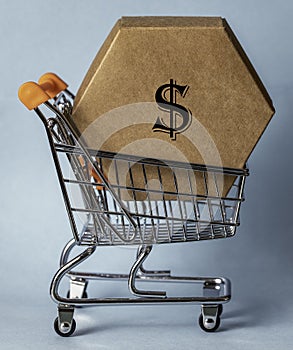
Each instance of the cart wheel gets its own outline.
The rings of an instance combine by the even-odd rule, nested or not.
[[[218,329],[220,325],[220,321],[221,321],[219,316],[218,314],[215,321],[211,318],[206,317],[204,321],[204,319],[202,313],[201,313],[198,320],[200,328],[206,332],[214,332]]]
[[[74,332],[76,328],[76,322],[73,318],[71,324],[71,326],[69,323],[65,322],[59,327],[59,324],[58,317],[57,317],[54,322],[54,330],[55,330],[57,334],[63,337],[67,337],[71,336]]]
[[[82,299],[87,299],[88,297],[88,295],[86,291],[84,291],[82,295]],[[70,291],[68,291],[67,294],[67,298],[70,298]]]

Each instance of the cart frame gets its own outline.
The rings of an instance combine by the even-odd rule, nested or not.
[[[193,172],[202,174],[206,190],[204,194],[194,193],[190,186],[190,193],[181,193],[174,176],[175,191],[166,193],[161,189],[162,200],[156,200],[156,205],[162,202],[163,212],[154,213],[152,209],[153,201],[148,198],[150,191],[146,188],[147,197],[145,201],[149,206],[149,210],[146,214],[146,204],[139,209],[135,195],[142,192],[142,188],[136,188],[132,179],[130,187],[122,189],[132,191],[133,195],[134,209],[121,199],[120,192],[122,187],[120,183],[111,184],[103,172],[101,159],[115,159],[115,162],[133,162],[130,164],[141,164],[142,168],[149,166],[160,168],[162,166],[185,169],[186,164],[178,162],[164,162],[151,159],[139,159],[133,156],[114,154],[88,149],[84,141],[75,128],[71,118],[72,104],[75,96],[60,81],[64,83],[59,77],[50,75],[50,79],[61,84],[61,88],[50,95],[41,97],[30,109],[34,109],[44,125],[48,138],[71,228],[73,237],[65,246],[61,255],[60,266],[52,280],[50,290],[51,297],[58,305],[58,316],[54,323],[55,331],[62,336],[69,336],[74,332],[76,325],[73,315],[76,306],[131,304],[177,303],[189,303],[201,305],[199,324],[202,329],[208,332],[214,331],[219,327],[223,304],[231,300],[231,283],[229,279],[221,277],[195,277],[173,276],[170,271],[148,271],[142,266],[152,250],[153,244],[182,242],[234,237],[239,221],[240,204],[244,201],[243,191],[248,169],[236,169],[194,164],[189,164],[186,173]],[[92,255],[99,245],[133,245],[138,246],[136,258],[128,274],[85,272],[73,270]],[[85,290],[90,280],[128,280],[129,291],[134,297],[88,298]],[[191,283],[201,283],[203,292],[202,296],[170,297],[163,291],[142,290],[136,287],[136,282]],[[225,198],[218,190],[217,175],[236,178],[233,185],[234,196],[230,196],[231,190]],[[71,201],[68,185],[79,186],[85,208],[77,209]],[[67,297],[59,295],[59,286],[65,276],[70,277],[70,288]],[[63,155],[74,172],[75,179],[64,176],[63,163],[59,158]],[[210,195],[207,186],[207,177],[210,173],[216,186],[216,194]],[[36,84],[37,93],[47,93],[49,81],[45,78],[45,82]],[[75,218],[78,213],[84,213],[87,219],[80,230]],[[205,205],[209,216],[202,219],[199,208],[200,205]],[[84,247],[83,251],[71,257],[74,247]],[[187,217],[186,202],[191,206],[193,217]],[[52,115],[48,116],[40,108],[41,103]],[[173,201],[179,209],[179,214],[174,214]],[[28,92],[29,101],[36,92]],[[166,200],[167,195],[171,196],[173,200]],[[24,100],[21,93],[19,98],[27,105]],[[49,102],[54,97],[54,103]],[[176,196],[175,202],[172,196]],[[112,204],[110,209],[109,200]],[[161,181],[159,170],[158,175]],[[214,209],[218,214],[217,218]]]

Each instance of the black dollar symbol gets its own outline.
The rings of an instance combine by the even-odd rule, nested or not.
[[[169,123],[169,127],[159,116],[157,119],[152,129],[155,132],[162,132],[169,133],[172,140],[176,140],[176,134],[182,132],[187,129],[190,125],[192,118],[192,114],[188,109],[183,106],[176,103],[176,93],[178,93],[184,98],[185,95],[188,89],[188,85],[179,85],[170,78],[170,83],[160,86],[157,90],[155,94],[155,98],[157,103],[161,109],[169,113],[170,122]],[[169,102],[166,95],[166,94],[169,90]],[[181,119],[181,123],[179,125],[178,121],[179,117]]]

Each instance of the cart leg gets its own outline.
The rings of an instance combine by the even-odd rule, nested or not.
[[[83,278],[73,277],[70,276],[70,288],[67,295],[68,298],[77,298],[75,299],[82,298],[87,298],[87,294],[86,289],[88,284],[87,280]],[[71,239],[65,246],[61,254],[60,261],[60,267],[63,267],[68,262],[70,253],[76,245],[75,239]]]
[[[70,276],[70,288],[67,295],[67,298],[77,298],[75,299],[82,298],[87,298],[87,294],[86,289],[88,284],[87,280],[83,278],[73,277]],[[65,246],[61,254],[60,261],[60,267],[63,267],[68,262],[70,253],[76,245],[75,239],[71,239]]]
[[[133,295],[139,296],[150,297],[156,297],[160,296],[162,297],[166,297],[166,292],[164,291],[150,291],[140,290],[136,288],[135,283],[135,278],[143,263],[146,259],[150,253],[152,249],[152,246],[141,246],[139,249],[139,254],[138,252],[137,258],[130,271],[128,282],[128,286],[130,291]]]
[[[86,249],[81,253],[75,257],[59,268],[59,269],[53,278],[50,288],[50,294],[52,299],[56,302],[60,304],[64,303],[65,304],[73,304],[71,298],[64,298],[59,295],[58,290],[61,281],[64,276],[69,273],[72,269],[80,264],[91,256],[95,252],[96,246],[90,247]],[[76,282],[74,284],[74,288],[76,287],[78,289],[77,293],[86,288],[87,283],[86,279],[76,278]],[[77,283],[78,279],[80,283]]]
[[[64,266],[68,261],[69,260],[69,256],[72,250],[76,245],[76,243],[75,239],[71,239],[65,246],[62,251],[60,259],[60,267]]]
[[[150,276],[170,277],[171,275],[171,271],[169,270],[148,270],[144,268],[143,264],[142,262],[138,270],[138,275],[148,276],[152,277]],[[139,257],[142,247],[143,246],[139,246],[137,250],[137,258]]]
[[[73,317],[74,313],[74,308],[75,307],[62,304],[59,304],[58,309],[58,316],[55,320],[54,324],[54,328],[57,334],[64,337],[67,337],[73,334],[76,328],[76,323]]]

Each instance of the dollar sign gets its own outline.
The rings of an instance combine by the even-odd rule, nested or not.
[[[182,132],[187,129],[190,125],[192,118],[192,114],[188,109],[181,105],[176,103],[176,93],[178,93],[184,98],[185,95],[189,87],[188,85],[179,85],[172,79],[170,79],[170,83],[162,85],[157,90],[155,94],[155,99],[160,109],[169,112],[169,127],[159,116],[157,119],[152,129],[155,132],[162,132],[169,133],[172,140],[176,140],[176,135]],[[169,101],[167,98],[166,94],[169,90]],[[179,117],[181,119],[181,123],[179,125],[178,121]]]

